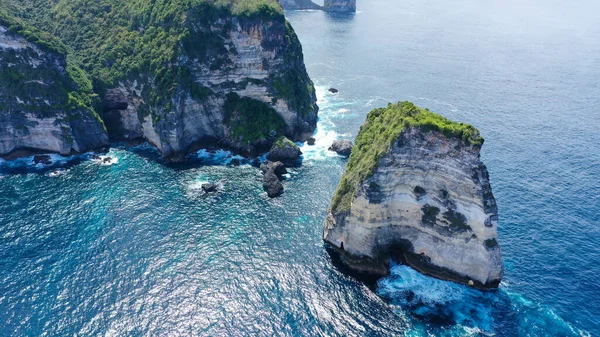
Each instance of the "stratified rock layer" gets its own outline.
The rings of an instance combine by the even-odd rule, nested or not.
[[[323,8],[327,11],[333,12],[348,13],[352,13],[356,12],[356,0],[325,0]]]
[[[41,152],[51,152],[63,154],[78,153],[102,147],[108,144],[108,136],[103,123],[91,106],[86,102],[89,98],[86,92],[71,78],[75,72],[83,76],[78,69],[68,69],[66,56],[60,52],[41,47],[29,41],[17,31],[20,26],[14,25],[16,32],[8,31],[8,25],[0,25],[0,157],[9,158],[29,155]]]
[[[300,44],[292,28],[282,16],[267,20],[263,19],[228,16],[191,31],[201,40],[205,29],[209,29],[222,46],[222,50],[209,50],[207,55],[182,54],[178,59],[178,67],[189,70],[191,83],[180,83],[177,87],[173,99],[166,105],[156,106],[149,103],[147,93],[152,91],[154,85],[148,77],[142,74],[137,79],[121,81],[118,87],[108,90],[105,96],[105,110],[103,115],[112,138],[119,140],[146,140],[157,147],[166,159],[177,160],[200,144],[210,143],[233,149],[245,155],[253,155],[267,150],[277,136],[284,135],[294,140],[304,141],[312,134],[316,126],[318,108],[313,84],[306,72]],[[257,120],[258,111],[262,111],[263,121]]]
[[[167,161],[182,161],[186,154],[208,146],[232,149],[247,156],[254,156],[269,149],[278,137],[285,136],[294,141],[305,141],[315,130],[318,110],[314,86],[305,69],[301,45],[292,27],[286,20],[281,6],[274,0],[192,1],[159,2],[144,0],[138,2],[102,0],[75,0],[60,2],[38,1],[33,7],[16,0],[6,0],[0,3],[0,25],[5,18],[14,18],[56,36],[73,55],[68,59],[77,60],[93,81],[97,106],[112,140],[136,143],[146,141],[157,147]],[[69,103],[55,104],[62,107]]]
[[[424,273],[440,278],[485,288],[497,287],[503,275],[503,266],[497,231],[497,206],[490,186],[488,171],[479,157],[482,140],[474,128],[446,120],[438,115],[409,106],[410,103],[402,103],[402,112],[398,105],[372,112],[360,133],[367,133],[383,125],[378,134],[395,131],[385,128],[385,123],[380,123],[387,118],[400,118],[398,136],[393,139],[391,146],[376,155],[378,159],[370,174],[350,188],[344,186],[355,170],[364,169],[355,157],[368,153],[371,140],[359,133],[355,148],[361,150],[352,153],[346,172],[325,221],[324,239],[342,253],[347,264],[356,269],[381,274],[387,273],[390,258],[404,262]],[[429,124],[433,115],[445,123],[441,129]],[[451,134],[454,127],[463,132],[462,137]],[[342,199],[346,190],[350,197],[350,203],[346,204]]]
[[[321,6],[316,4],[310,0],[278,0],[278,1],[282,6],[284,9],[289,10],[294,10],[313,9],[317,10],[318,9],[322,9],[322,7]]]

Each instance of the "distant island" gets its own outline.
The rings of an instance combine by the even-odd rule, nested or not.
[[[313,9],[322,10],[330,12],[343,13],[352,13],[356,12],[356,0],[325,0],[323,6],[316,4],[310,0],[278,0],[285,10],[298,10]]]

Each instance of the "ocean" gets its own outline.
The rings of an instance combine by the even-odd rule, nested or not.
[[[201,151],[185,164],[164,165],[156,151],[144,145],[129,149],[116,143],[107,155],[117,160],[109,165],[91,160],[91,156],[59,158],[59,171],[34,165],[31,158],[10,162],[0,161],[0,336],[599,336],[600,281],[600,91],[600,6],[597,2],[460,0],[438,1],[359,0],[356,15],[332,15],[318,11],[286,12],[302,43],[308,72],[316,84],[320,114],[315,146],[302,145],[303,165],[292,169],[284,182],[285,194],[270,200],[263,191],[260,170],[244,160],[239,167],[231,165],[232,153]],[[347,160],[326,150],[335,139],[353,139],[369,110],[406,99],[447,117],[476,125],[486,139],[481,158],[488,167],[500,215],[499,238],[505,261],[505,278],[497,291],[484,292],[424,276],[404,265],[392,265],[389,277],[368,281],[348,272],[322,245],[322,221]],[[202,195],[202,182],[218,182],[219,193]],[[327,91],[330,86],[340,90],[336,95]]]

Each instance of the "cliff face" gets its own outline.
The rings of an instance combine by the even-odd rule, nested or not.
[[[147,0],[117,2],[109,0],[77,0],[53,2],[34,0],[26,2],[7,0],[14,15],[59,38],[91,77],[101,101],[101,114],[112,140],[148,141],[159,149],[167,160],[181,160],[185,154],[206,145],[231,148],[249,156],[267,150],[277,137],[284,135],[293,140],[305,140],[315,130],[318,110],[313,84],[306,72],[300,43],[293,29],[285,19],[281,6],[274,0],[174,1],[158,2]]]
[[[325,221],[324,239],[344,255],[344,261],[356,269],[378,273],[386,273],[390,257],[401,261],[424,273],[441,278],[484,288],[497,287],[503,275],[503,265],[497,233],[497,209],[486,168],[479,158],[479,152],[483,141],[474,127],[451,122],[438,115],[419,109],[408,102],[373,111],[361,129],[347,168]]]
[[[316,4],[310,0],[278,0],[284,9],[289,10],[315,9],[322,9],[322,7],[321,6]]]
[[[304,140],[312,134],[316,126],[317,116],[316,96],[313,85],[305,70],[301,46],[292,28],[283,18],[268,21],[230,16],[196,28],[190,32],[189,40],[200,40],[208,30],[219,46],[200,54],[192,50],[182,49],[174,66],[186,73],[185,79],[180,79],[175,85],[174,95],[166,102],[153,105],[151,94],[157,88],[150,76],[142,75],[119,82],[117,87],[106,90],[104,116],[112,138],[128,140],[145,139],[160,149],[166,158],[176,160],[189,151],[203,144],[211,143],[229,147],[248,155],[267,150],[274,139],[283,134],[294,140]]]
[[[356,12],[356,0],[324,0],[324,4],[323,8],[327,11],[334,12]]]
[[[8,17],[0,16],[0,157],[7,158],[30,155],[37,152],[53,152],[63,154],[80,153],[108,145],[108,138],[103,122],[91,106],[90,90],[92,85],[80,70],[69,65],[64,54],[58,49],[52,50],[42,36],[32,36],[39,32],[8,21]],[[40,45],[35,44],[27,40],[39,41]],[[13,31],[8,30],[10,22]]]

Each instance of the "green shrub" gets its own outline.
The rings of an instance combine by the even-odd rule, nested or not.
[[[247,97],[241,97],[235,93],[230,93],[225,102],[225,115],[224,122],[229,127],[232,138],[238,140],[249,143],[261,139],[269,137],[270,131],[275,131],[281,135],[285,129],[286,124],[282,117],[270,106],[266,103]]]

